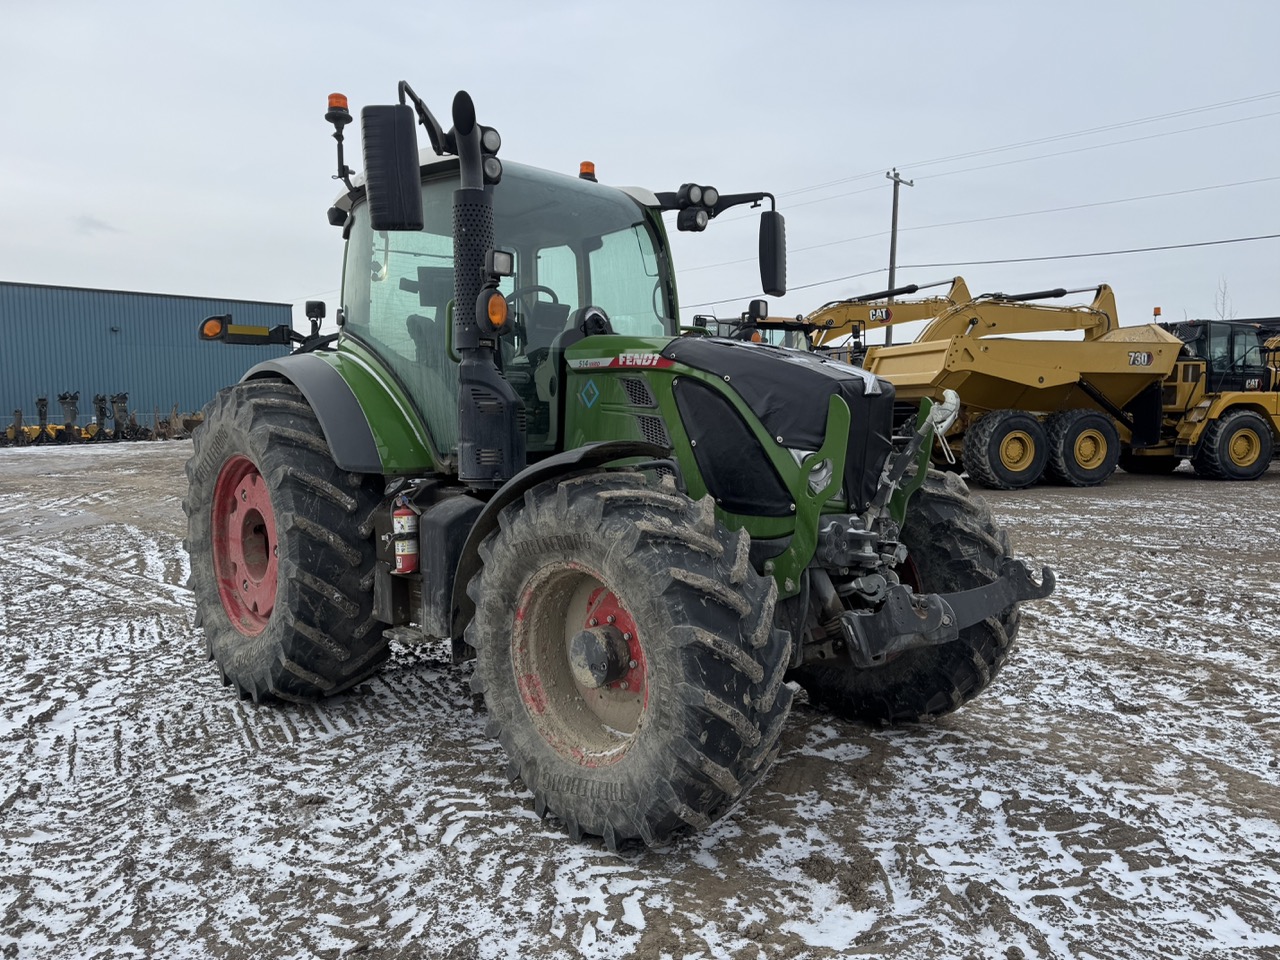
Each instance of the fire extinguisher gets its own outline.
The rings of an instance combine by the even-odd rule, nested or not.
[[[419,521],[417,512],[410,506],[406,497],[402,496],[397,498],[395,507],[392,512],[394,559],[393,573],[398,574],[408,574],[417,573],[419,566],[419,554],[418,535]]]

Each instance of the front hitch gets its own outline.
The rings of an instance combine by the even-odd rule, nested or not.
[[[960,630],[1000,614],[1015,603],[1046,598],[1053,592],[1056,581],[1050,567],[1042,568],[1042,582],[1035,583],[1025,565],[1010,557],[1003,562],[999,578],[984,586],[948,594],[915,594],[910,587],[899,584],[890,588],[883,604],[876,610],[848,610],[840,615],[840,626],[850,658],[857,667],[879,667],[891,656],[920,647],[943,644],[958,638]]]

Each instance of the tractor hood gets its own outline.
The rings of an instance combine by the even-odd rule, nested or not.
[[[707,337],[684,337],[672,341],[661,351],[665,358],[717,376],[739,395],[778,444],[800,455],[816,451],[823,445],[829,399],[836,394],[848,405],[851,416],[845,471],[845,491],[855,509],[863,509],[876,490],[881,466],[891,450],[894,386],[857,367],[824,359],[819,355],[770,345]]]

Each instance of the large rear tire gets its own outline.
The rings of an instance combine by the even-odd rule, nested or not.
[[[1043,424],[1034,416],[1024,411],[997,410],[983,416],[965,433],[962,458],[966,473],[975,484],[993,489],[1023,489],[1041,481],[1047,460],[1048,441]]]
[[[1114,472],[1119,459],[1120,443],[1118,432],[1112,420],[1104,414],[1086,409],[1074,409],[1059,412],[1050,417],[1047,424],[1048,458],[1046,468],[1046,476],[1055,482],[1076,487],[1091,487],[1105,482]]]
[[[1259,479],[1269,468],[1273,450],[1273,439],[1270,426],[1264,417],[1252,410],[1233,410],[1207,426],[1192,458],[1192,465],[1197,475],[1208,479],[1247,481]]]
[[[777,586],[750,567],[747,534],[729,531],[716,521],[710,498],[698,502],[632,473],[599,473],[543,483],[503,511],[498,528],[482,544],[483,568],[467,587],[477,609],[465,638],[478,651],[472,689],[483,696],[490,714],[490,733],[500,740],[510,759],[508,774],[531,790],[538,815],[555,814],[574,838],[600,835],[611,849],[632,838],[653,845],[686,827],[703,828],[719,816],[763,774],[773,757],[792,694],[783,684],[791,643],[789,634],[772,626]]]
[[[381,498],[381,478],[341,471],[335,464],[314,412],[293,384],[277,380],[245,382],[223,390],[205,407],[204,420],[193,435],[194,452],[186,467],[189,489],[185,504],[197,627],[203,626],[209,656],[219,664],[225,682],[235,686],[243,698],[306,701],[344,690],[373,674],[389,654],[382,626],[372,615],[374,555],[371,515]]]
[[[913,721],[948,713],[973,699],[993,681],[1012,650],[1019,623],[1017,604],[999,614],[963,629],[958,639],[945,644],[918,648],[904,652],[875,668],[861,668],[844,659],[808,664],[791,674],[806,689],[812,701],[846,719],[879,723]],[[910,554],[900,574],[918,592],[948,593],[984,585],[997,579],[1002,562],[1011,555],[1006,533],[996,526],[986,505],[971,497],[964,483],[954,475],[930,470],[923,485],[911,499],[901,537]]]

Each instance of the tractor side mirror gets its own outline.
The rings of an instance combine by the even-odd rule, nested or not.
[[[786,292],[786,258],[785,223],[782,214],[774,210],[761,213],[759,240],[759,255],[762,290],[770,296],[783,296]]]
[[[367,192],[372,226],[375,231],[421,230],[424,224],[414,110],[406,105],[367,105],[361,112],[362,142]]]

